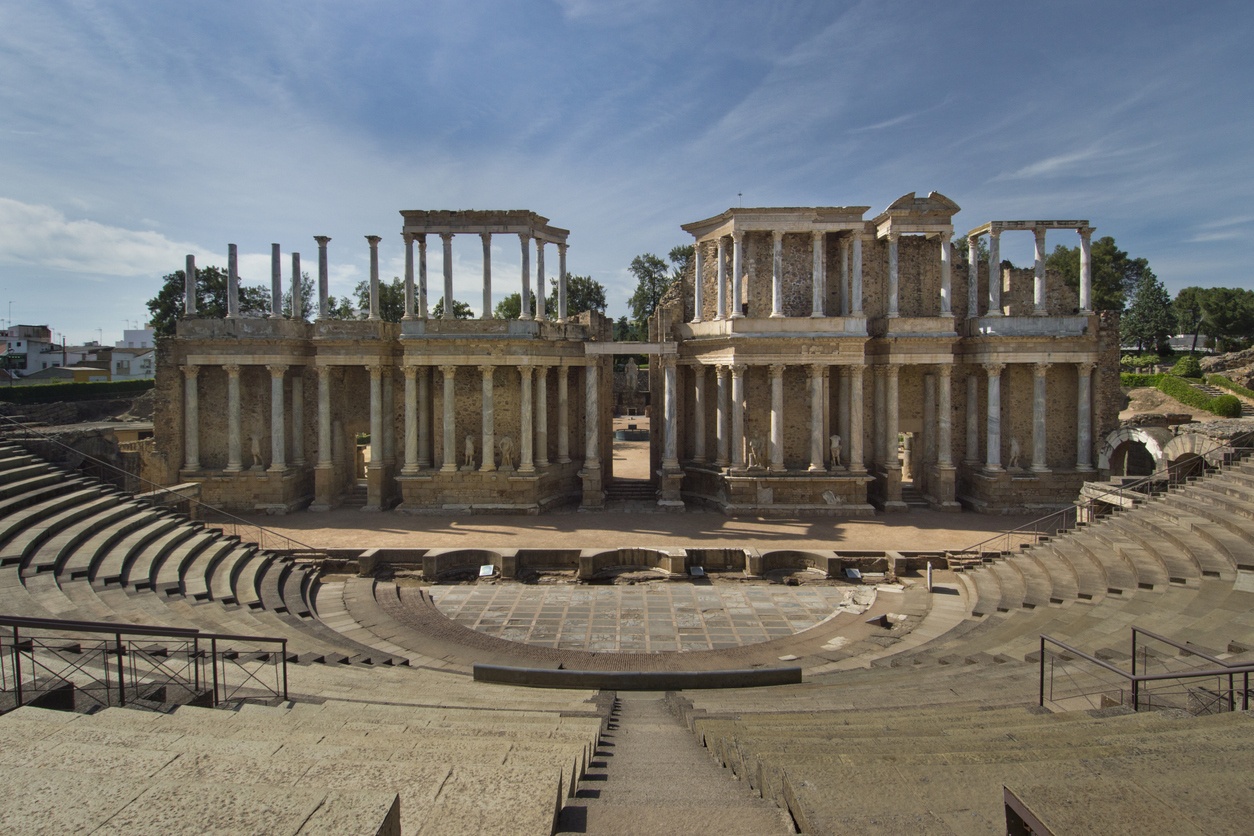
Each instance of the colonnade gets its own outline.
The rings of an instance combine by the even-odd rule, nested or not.
[[[302,467],[306,464],[304,451],[303,424],[303,376],[292,375],[290,409],[285,386],[289,364],[264,364],[270,375],[270,460],[269,472],[282,473],[289,469],[288,453],[291,452],[291,466]],[[197,471],[201,469],[199,436],[200,409],[199,398],[199,376],[202,366],[190,364],[182,366],[184,378],[183,436],[184,440],[184,470]],[[242,437],[240,378],[243,364],[229,363],[222,366],[227,376],[227,399],[226,408],[227,430],[227,453],[226,472],[244,471]],[[290,449],[287,431],[289,415],[291,419]]]
[[[982,235],[988,234],[988,281],[987,316],[1002,316],[1000,238],[1002,231],[1030,230],[1034,236],[1034,276],[1033,315],[1047,315],[1045,272],[1046,249],[1045,244],[1047,229],[1075,229],[1080,239],[1080,263],[1079,308],[1082,313],[1092,313],[1091,237],[1094,230],[1092,226],[1052,222],[992,222],[968,234],[968,318],[979,317],[978,263],[978,242]]]

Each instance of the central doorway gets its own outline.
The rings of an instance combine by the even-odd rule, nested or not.
[[[614,356],[613,445],[613,476],[606,488],[606,498],[615,508],[643,510],[653,508],[657,499],[657,477],[651,465],[653,438],[653,404],[648,361],[650,357],[644,353]]]

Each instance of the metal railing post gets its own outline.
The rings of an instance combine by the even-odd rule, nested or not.
[[[23,692],[20,657],[19,632],[18,628],[15,624],[13,627],[13,652],[16,698],[16,706],[23,706]]]
[[[1139,679],[1134,676],[1131,680],[1131,686],[1132,702],[1134,711],[1139,711]]]
[[[285,638],[282,640],[280,662],[282,666],[283,699],[288,701],[288,680],[287,657],[286,648],[287,642]]]
[[[212,703],[215,708],[218,704],[218,684],[217,653],[216,638],[211,639],[210,659],[212,667],[213,696]]]
[[[119,705],[124,706],[126,702],[125,685],[124,656],[121,633],[115,633],[116,643],[116,651],[118,667],[118,683],[120,700]]]
[[[1131,636],[1131,672],[1134,677],[1137,672],[1136,668],[1137,648],[1137,635],[1138,631],[1136,627],[1132,627]]]
[[[1039,661],[1038,705],[1044,708],[1045,682],[1045,640],[1042,635],[1039,642],[1040,646]]]

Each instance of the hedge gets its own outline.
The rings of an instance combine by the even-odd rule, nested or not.
[[[1208,384],[1226,389],[1249,398],[1254,398],[1254,391],[1238,384],[1223,375],[1215,374],[1209,374],[1205,379]]]
[[[1183,404],[1207,411],[1222,417],[1241,417],[1241,402],[1233,395],[1223,395],[1212,397],[1192,386],[1183,379],[1169,375],[1163,375],[1157,385],[1158,389]]]
[[[1202,378],[1202,373],[1198,359],[1191,354],[1180,359],[1171,369],[1171,373],[1177,376],[1187,378]]]
[[[1121,386],[1128,388],[1157,387],[1159,382],[1164,375],[1160,374],[1153,374],[1124,372],[1120,374]]]
[[[140,394],[152,388],[155,383],[153,378],[137,380],[84,382],[79,382],[9,386],[0,385],[0,401],[28,404],[77,401],[110,397],[128,397]]]

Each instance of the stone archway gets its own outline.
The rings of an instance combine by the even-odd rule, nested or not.
[[[1175,437],[1171,431],[1164,428],[1146,428],[1124,427],[1111,432],[1103,439],[1098,456],[1098,467],[1101,472],[1111,475],[1150,475],[1155,472],[1164,471],[1168,468],[1169,459],[1164,455],[1164,449]]]

